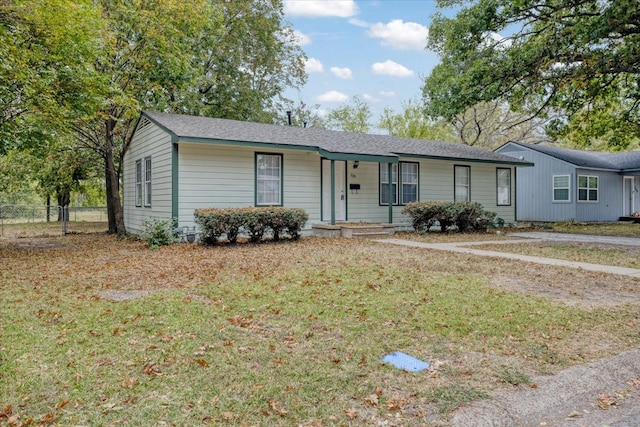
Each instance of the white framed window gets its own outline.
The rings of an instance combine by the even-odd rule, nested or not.
[[[255,171],[256,183],[256,187],[255,202],[257,206],[282,206],[282,163],[283,155],[279,154],[256,153],[256,167]]]
[[[511,205],[511,169],[503,168],[497,168],[496,171],[497,200],[497,206],[507,206]]]
[[[599,176],[578,175],[578,201],[598,202],[599,182]]]
[[[151,161],[151,157],[146,157],[144,160],[144,204],[147,208],[151,206],[152,186],[152,178]]]
[[[570,202],[570,190],[571,192],[570,183],[570,175],[553,175],[553,202]]]
[[[380,205],[389,205],[389,184],[388,163],[379,163],[380,187]],[[391,201],[393,205],[398,205],[398,164],[392,164],[392,190]]]
[[[400,162],[401,172],[401,194],[402,204],[413,202],[418,200],[419,164],[418,163]]]
[[[142,160],[137,160],[135,163],[135,205],[141,208],[143,201],[143,179],[142,164]]]
[[[457,202],[463,202],[470,201],[470,166],[464,166],[454,165],[454,200]]]

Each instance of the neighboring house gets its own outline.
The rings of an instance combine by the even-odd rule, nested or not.
[[[516,187],[517,191],[517,221],[565,221],[572,220],[588,222],[615,221],[640,210],[638,191],[640,184],[640,152],[610,153],[576,150],[543,145],[509,142],[494,151],[536,164],[533,168],[518,170]]]
[[[183,115],[143,112],[138,122],[129,148],[124,157],[123,190],[125,226],[129,232],[142,232],[146,220],[153,218],[178,218],[179,226],[194,226],[194,209],[212,207],[279,206],[302,208],[309,214],[308,229],[315,223],[358,222],[386,222],[407,226],[408,217],[400,214],[404,204],[418,200],[467,200],[480,202],[507,222],[515,221],[515,167],[532,166],[529,162],[460,144],[400,138],[381,135],[357,134],[317,129],[274,125]]]

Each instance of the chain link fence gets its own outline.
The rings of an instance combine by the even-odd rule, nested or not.
[[[107,207],[70,207],[52,206],[1,205],[0,210],[0,237],[5,238],[51,236],[57,236],[72,233],[106,231],[108,227]]]

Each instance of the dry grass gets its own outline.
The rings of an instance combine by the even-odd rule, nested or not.
[[[568,366],[594,360],[640,345],[639,286],[635,279],[442,252],[400,247],[361,240],[305,238],[298,242],[226,245],[212,248],[183,244],[151,251],[138,241],[117,239],[100,233],[52,238],[0,240],[0,298],[5,302],[0,309],[0,424],[124,425],[256,425],[363,426],[383,424],[401,426],[446,425],[449,415],[459,405],[485,396],[492,391],[524,384],[535,374],[551,373]],[[406,373],[379,362],[384,353],[399,350],[431,362],[434,368],[422,373]],[[586,287],[600,289],[614,304],[571,304],[571,299],[586,301]],[[630,296],[615,303],[616,294],[623,289]]]
[[[572,243],[528,241],[521,244],[498,244],[474,245],[475,249],[489,250],[493,251],[514,253],[579,262],[617,266],[632,268],[640,268],[640,247],[605,245],[590,243],[582,243],[578,242]]]
[[[636,224],[627,222],[605,223],[597,224],[593,223],[563,222],[549,225],[554,231],[583,234],[589,234],[613,236],[617,236],[640,237],[640,224]]]

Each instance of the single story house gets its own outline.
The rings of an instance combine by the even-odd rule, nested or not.
[[[307,230],[314,224],[344,222],[381,222],[409,226],[409,217],[401,214],[402,206],[412,201],[441,200],[476,201],[508,222],[515,222],[515,169],[520,166],[532,166],[529,162],[501,154],[454,143],[409,139],[383,135],[358,134],[318,129],[264,124],[213,118],[144,111],[139,119],[123,164],[123,203],[125,226],[130,233],[143,231],[145,222],[152,218],[177,218],[180,226],[194,226],[194,209],[212,207],[281,206],[304,209],[309,215]]]
[[[640,199],[637,192],[640,187],[640,151],[617,153],[596,152],[562,148],[553,146],[509,142],[495,150],[495,152],[533,163],[535,167],[519,170],[517,178],[516,190],[517,196],[517,221],[534,221],[549,222],[574,220],[585,222],[606,222],[615,221],[640,211]]]

